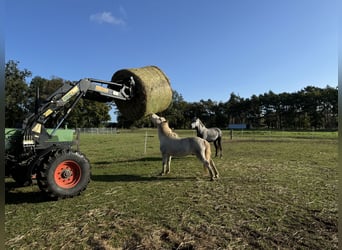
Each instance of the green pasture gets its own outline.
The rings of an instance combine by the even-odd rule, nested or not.
[[[338,219],[337,206],[337,183],[338,179],[337,162],[337,132],[235,131],[230,141],[230,131],[224,131],[223,148],[223,159],[213,158],[221,176],[219,181],[210,181],[199,161],[193,156],[174,158],[171,164],[171,173],[167,176],[157,176],[161,169],[161,159],[156,129],[140,129],[136,130],[122,130],[115,134],[81,134],[80,149],[90,160],[92,167],[92,180],[84,193],[75,198],[56,201],[46,200],[39,191],[38,186],[16,187],[11,179],[5,179],[6,192],[5,203],[5,249],[222,249],[337,249],[337,223]],[[189,130],[175,131],[181,136],[195,136],[194,131]],[[212,144],[212,153],[216,151]]]

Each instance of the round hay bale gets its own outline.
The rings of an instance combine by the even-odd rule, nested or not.
[[[172,100],[172,91],[169,80],[165,74],[156,66],[146,66],[146,67],[126,69],[119,70],[113,74],[111,81],[116,82],[124,81],[133,76],[135,83],[133,99],[127,101],[121,100],[115,100],[115,103],[122,115],[129,120],[136,120],[153,113],[161,112],[168,108]]]

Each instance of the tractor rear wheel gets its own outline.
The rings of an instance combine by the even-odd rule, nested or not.
[[[49,196],[53,198],[67,198],[79,195],[83,191],[85,190],[87,186],[90,181],[90,176],[91,172],[90,165],[88,160],[83,154],[69,150],[57,150],[49,155],[42,163],[37,175],[37,181],[39,188]]]

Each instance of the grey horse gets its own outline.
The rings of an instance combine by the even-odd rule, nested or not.
[[[199,118],[194,118],[193,122],[191,124],[192,129],[196,129],[197,133],[197,136],[206,140],[209,142],[214,142],[215,150],[215,157],[217,157],[218,153],[218,149],[220,152],[220,159],[222,156],[222,147],[221,143],[222,137],[222,130],[216,127],[210,128],[206,128]]]

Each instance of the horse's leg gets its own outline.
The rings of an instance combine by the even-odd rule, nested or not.
[[[216,177],[212,167],[211,166],[210,162],[204,159],[204,163],[203,163],[205,167],[209,170],[210,176],[212,181],[215,180]]]
[[[170,168],[171,160],[172,156],[168,156],[167,161],[167,165],[166,172],[164,173],[169,174],[170,172]]]
[[[210,164],[213,170],[214,174],[214,178],[219,178],[219,173],[217,169],[213,160],[211,158],[210,160]]]
[[[163,174],[164,176],[166,172],[166,168],[168,161],[168,155],[164,154],[162,156],[162,170],[160,174],[162,176]]]
[[[207,168],[210,174],[211,178],[211,180],[214,180],[216,175],[213,170],[210,163],[211,161],[211,150],[210,143],[205,140],[204,141],[204,148],[202,148],[201,152],[198,153],[197,156],[202,162],[205,168]]]
[[[210,175],[211,180],[214,180],[215,179],[215,175],[210,163],[210,160],[208,161],[205,156],[205,155],[204,151],[203,153],[197,154],[197,158],[202,162],[205,169],[207,169]]]
[[[215,157],[217,157],[218,146],[217,145],[217,140],[214,141],[215,151]]]
[[[218,144],[220,152],[220,158],[222,158],[223,153],[222,152],[222,148],[221,139],[222,139],[220,135],[218,138]]]

